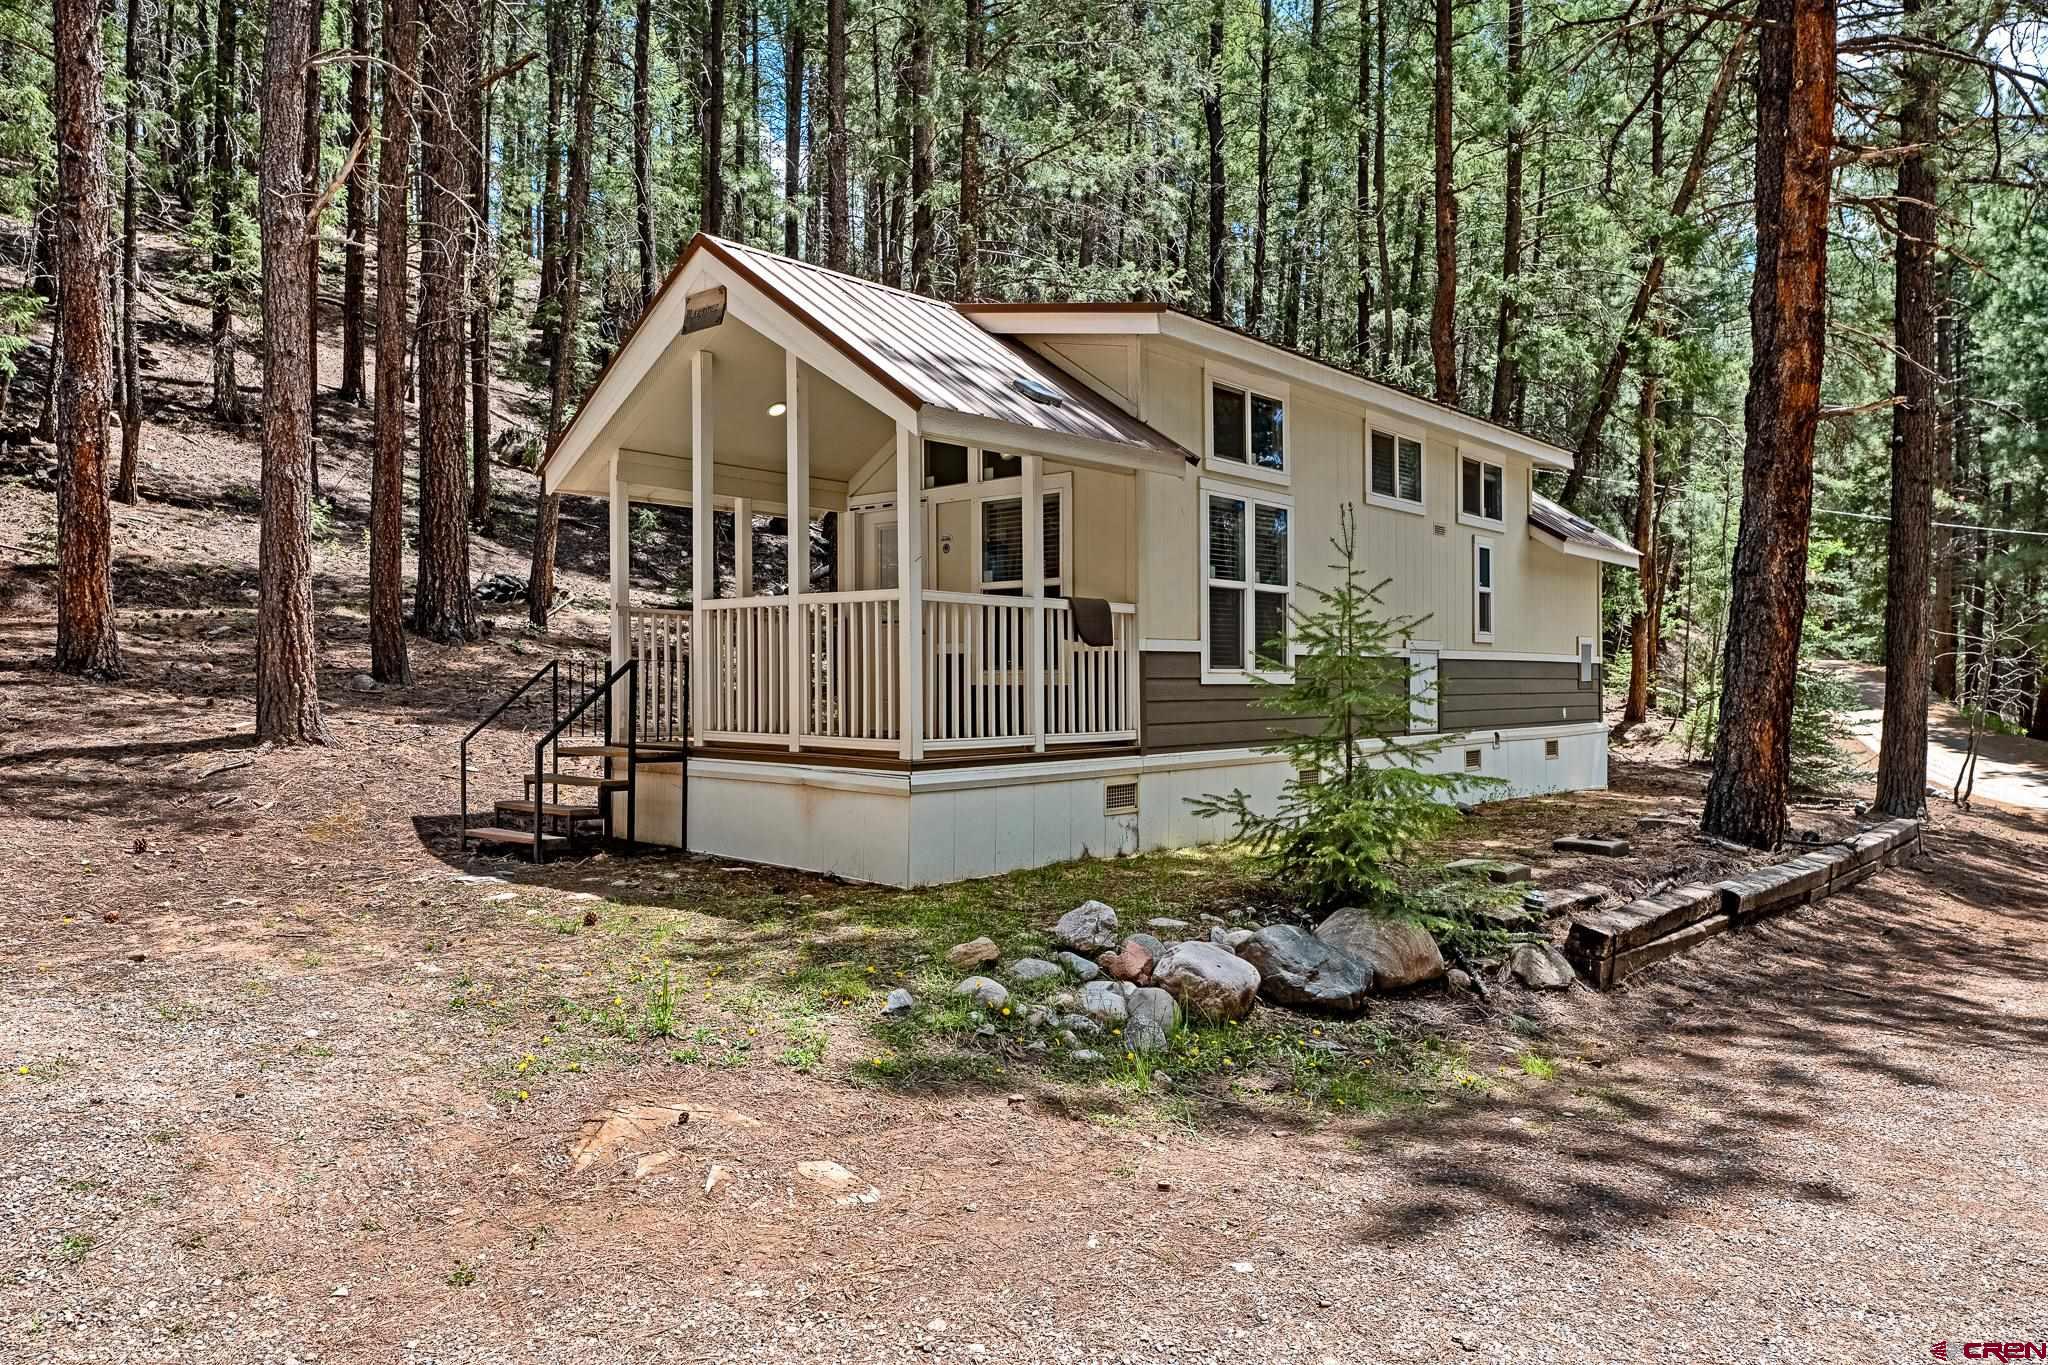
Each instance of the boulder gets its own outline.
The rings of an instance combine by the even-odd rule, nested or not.
[[[1135,938],[1126,941],[1121,950],[1113,953],[1103,953],[1097,960],[1101,970],[1117,981],[1148,984],[1156,955]]]
[[[1086,984],[1082,989],[1077,1007],[1080,1012],[1101,1025],[1114,1028],[1123,1026],[1129,1014],[1124,995],[1113,981],[1095,981]]]
[[[1238,956],[1255,969],[1265,996],[1282,1004],[1350,1013],[1363,1009],[1375,983],[1374,967],[1345,950],[1293,925],[1275,925],[1259,930],[1238,948]]]
[[[1054,926],[1053,937],[1061,947],[1086,957],[1113,950],[1119,946],[1118,917],[1113,907],[1091,899],[1063,915]]]
[[[987,977],[978,975],[966,978],[953,988],[955,994],[969,996],[978,1004],[987,1009],[998,1010],[1008,1005],[1009,994],[1006,988],[999,983]]]
[[[946,961],[955,968],[968,969],[995,963],[1000,958],[1000,950],[992,940],[984,936],[956,945],[946,952]]]
[[[1073,952],[1061,951],[1054,959],[1067,973],[1082,982],[1092,981],[1101,975],[1101,970],[1096,963]]]
[[[1568,988],[1575,978],[1573,966],[1559,949],[1547,943],[1526,943],[1515,948],[1508,959],[1509,972],[1532,990],[1560,990]]]
[[[883,1010],[884,1018],[901,1018],[909,1015],[915,1004],[914,997],[909,990],[900,987],[891,990],[886,998]]]
[[[1063,975],[1061,968],[1052,962],[1041,959],[1028,957],[1018,959],[1010,964],[1006,973],[1014,982],[1029,983],[1059,978]]]
[[[1373,988],[1378,991],[1396,990],[1441,979],[1447,967],[1436,942],[1427,930],[1411,922],[1381,918],[1362,908],[1346,908],[1332,914],[1315,930],[1318,938],[1369,965],[1373,972]]]
[[[1446,978],[1447,984],[1451,989],[1460,993],[1476,993],[1473,978],[1467,973],[1461,969],[1452,968],[1448,973]]]
[[[1127,948],[1133,944],[1141,945],[1155,960],[1166,952],[1167,946],[1162,940],[1152,934],[1141,931],[1132,934],[1124,940],[1124,947]]]
[[[1172,995],[1156,986],[1135,990],[1128,1002],[1128,1021],[1125,1026],[1124,1041],[1127,1050],[1134,1052],[1164,1052],[1179,1024],[1180,1011]]]
[[[1190,1015],[1215,1022],[1243,1018],[1250,1010],[1261,986],[1261,971],[1252,963],[1219,946],[1207,942],[1193,941],[1176,944],[1153,964],[1152,977],[1157,986],[1168,992]]]

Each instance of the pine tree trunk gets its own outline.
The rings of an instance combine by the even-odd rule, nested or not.
[[[703,110],[700,163],[701,185],[700,230],[715,235],[723,232],[724,183],[723,146],[725,106],[724,33],[724,0],[708,0],[705,13],[705,27],[700,40],[701,65],[699,73],[700,94]]]
[[[1370,254],[1373,239],[1368,232],[1368,225],[1378,228],[1372,188],[1373,147],[1373,119],[1365,113],[1373,106],[1374,72],[1372,38],[1367,29],[1372,10],[1367,0],[1359,0],[1357,103],[1360,114],[1358,127],[1354,203],[1357,279],[1353,344],[1356,364],[1365,367],[1372,353],[1372,328],[1374,300],[1372,260]]]
[[[1250,286],[1246,304],[1245,323],[1248,330],[1258,332],[1262,320],[1267,268],[1268,229],[1270,209],[1270,117],[1273,56],[1272,25],[1272,0],[1261,0],[1260,83],[1256,135],[1256,197],[1253,236],[1253,259]]]
[[[1647,720],[1650,682],[1654,664],[1654,581],[1656,572],[1655,513],[1656,430],[1659,378],[1647,365],[1642,375],[1638,411],[1638,464],[1634,544],[1640,557],[1638,569],[1640,604],[1631,617],[1631,669],[1620,727],[1627,728]]]
[[[487,66],[496,24],[497,0],[486,0],[483,40],[476,45],[467,99],[471,144],[471,295],[467,334],[469,384],[471,473],[468,516],[473,525],[484,528],[490,521],[493,495],[493,472],[491,460],[491,326],[496,296],[496,248],[491,221],[490,154],[491,91],[481,84]]]
[[[635,12],[635,34],[632,103],[634,133],[632,159],[635,202],[636,243],[638,252],[640,306],[644,309],[651,301],[656,288],[653,194],[650,146],[652,124],[651,109],[651,44],[652,0],[638,0]],[[793,185],[797,160],[792,141],[789,165]]]
[[[1489,413],[1492,420],[1503,424],[1509,420],[1516,379],[1515,345],[1522,236],[1523,143],[1522,109],[1525,30],[1525,0],[1507,0],[1506,76],[1509,102],[1503,189],[1503,244],[1501,282],[1496,322],[1496,361]]]
[[[142,419],[139,392],[139,360],[136,318],[140,274],[139,251],[138,166],[143,82],[140,56],[144,40],[142,0],[127,0],[127,27],[124,57],[125,84],[122,195],[123,223],[121,337],[120,351],[122,448],[114,498],[130,506],[137,502]]]
[[[749,240],[748,231],[749,222],[746,198],[747,182],[747,155],[753,129],[753,114],[758,105],[758,54],[755,47],[754,9],[751,3],[742,3],[739,19],[739,76],[737,97],[733,102],[733,139],[732,211],[729,223],[730,235],[743,243]]]
[[[57,500],[56,669],[93,678],[118,676],[123,670],[111,586],[111,509],[107,493],[111,348],[107,322],[111,306],[110,216],[107,189],[104,46],[96,5],[92,0],[52,0],[57,187],[55,223],[59,302],[55,340],[63,356],[59,395],[55,404],[60,475]]]
[[[548,429],[550,444],[563,428],[571,386],[577,369],[583,238],[590,194],[590,153],[593,127],[601,0],[586,0],[581,63],[577,78],[574,137],[570,148],[568,200],[565,209],[563,280],[563,326],[559,335],[555,382],[550,394]],[[536,526],[529,571],[529,618],[544,628],[554,595],[555,556],[559,530],[559,494],[544,493]]]
[[[269,0],[261,102],[262,135],[259,180],[259,220],[262,243],[262,303],[264,408],[256,679],[256,728],[259,739],[286,744],[327,743],[318,696],[318,651],[312,594],[309,483],[312,467],[312,295],[307,277],[313,257],[306,156],[305,80],[316,0]]]
[[[460,0],[428,0],[425,6],[421,138],[425,186],[421,236],[419,390],[420,449],[418,567],[412,626],[420,634],[445,643],[467,641],[479,634],[476,606],[469,579],[466,435],[467,424],[465,334],[470,161],[462,90],[471,73],[476,13]]]
[[[1953,532],[1936,526],[1933,530],[1934,587],[1931,617],[1932,692],[1953,702],[1958,695],[1955,626],[1956,547]],[[1943,275],[1942,303],[1936,321],[1937,393],[1956,393],[1956,347],[1959,303],[1954,283],[1956,268],[1952,261]],[[1946,403],[1937,399],[1935,485],[1944,494],[1954,493],[1956,408],[1953,396]]]
[[[544,0],[547,49],[545,136],[541,214],[541,256],[538,284],[537,314],[540,345],[550,366],[553,362],[559,303],[561,171],[562,156],[561,125],[568,58],[567,25],[562,13],[566,0]],[[697,110],[701,122],[701,98]]]
[[[1933,493],[1939,420],[1935,376],[1935,255],[1939,228],[1936,216],[1937,176],[1932,156],[1917,151],[1900,162],[1897,177],[1897,232],[1894,279],[1895,392],[1902,401],[1891,412],[1891,519],[1889,523],[1885,628],[1886,684],[1874,810],[1895,817],[1918,817],[1926,810],[1927,718],[1930,688],[1929,589],[1932,573]],[[1939,137],[1939,94],[1932,60],[1917,58],[1907,63],[1905,104],[1900,117],[1900,140],[1908,146],[1930,147]],[[1904,11],[1909,29],[1923,0],[1905,0]]]
[[[1307,102],[1298,132],[1301,146],[1294,209],[1289,228],[1283,294],[1282,344],[1289,348],[1298,348],[1306,260],[1307,222],[1313,179],[1313,139],[1320,110],[1316,101]],[[1308,50],[1308,70],[1312,89],[1321,76],[1322,37],[1325,8],[1324,0],[1312,0]],[[1363,289],[1366,281],[1361,273],[1360,285]],[[1369,302],[1362,313],[1369,314]],[[1359,238],[1361,249],[1365,239]]]
[[[963,42],[963,67],[956,272],[956,297],[963,300],[977,300],[981,290],[979,260],[982,228],[981,171],[981,116],[984,22],[983,0],[963,0],[965,11]]]
[[[232,274],[232,196],[240,171],[234,159],[230,124],[234,110],[238,41],[235,0],[218,0],[211,114],[211,177],[213,305],[211,321],[212,371],[212,414],[228,425],[240,425],[246,414],[237,383],[237,359],[233,331]]]
[[[1387,0],[1380,0],[1374,38],[1375,50],[1375,91],[1373,101],[1374,140],[1373,197],[1379,289],[1382,313],[1380,354],[1383,364],[1392,357],[1394,329],[1394,291],[1387,215],[1386,137],[1387,117]]]
[[[385,0],[381,53],[382,124],[377,177],[378,191],[377,312],[375,394],[375,448],[371,475],[369,632],[372,676],[381,683],[404,686],[412,681],[404,628],[404,494],[409,266],[409,210],[418,34],[416,0]]]
[[[1207,141],[1207,196],[1208,218],[1207,248],[1208,282],[1207,317],[1221,322],[1227,315],[1227,283],[1226,228],[1227,194],[1222,107],[1224,32],[1224,12],[1219,0],[1212,13],[1208,36],[1208,62],[1203,85],[1203,111]]]
[[[1458,211],[1453,172],[1453,86],[1454,16],[1452,0],[1436,0],[1434,35],[1435,69],[1433,91],[1435,248],[1436,281],[1431,314],[1430,334],[1436,401],[1455,407],[1459,401],[1455,322],[1457,295],[1457,245]]]
[[[303,135],[301,149],[301,174],[308,196],[308,207],[315,203],[324,186],[320,182],[320,130],[322,118],[321,68],[306,64],[302,78],[303,94]],[[309,380],[308,392],[316,401],[319,390],[318,340],[319,330],[319,270],[320,222],[315,220],[306,234],[308,265],[303,286],[307,295],[308,321],[312,339],[304,354]],[[311,0],[308,52],[319,50],[324,27],[324,0]],[[312,492],[317,497],[321,491],[317,441],[308,440]],[[317,401],[310,410],[310,432],[318,434]]]
[[[350,65],[348,94],[350,147],[364,146],[348,176],[345,195],[341,372],[337,392],[339,400],[360,405],[365,402],[367,246],[373,162],[365,141],[371,129],[370,0],[350,0],[350,45],[358,57]]]
[[[851,247],[850,195],[849,190],[846,72],[847,58],[847,0],[827,0],[826,94],[828,110],[828,129],[825,156],[827,171],[827,264],[832,270],[845,271],[849,267]]]
[[[1734,560],[1713,773],[1701,827],[1708,834],[1764,849],[1784,837],[1790,760],[1790,727],[1805,606],[1815,438],[1825,343],[1829,197],[1837,64],[1835,14],[1831,0],[1760,0],[1757,90],[1756,261],[1751,303],[1753,357],[1747,399],[1741,520]]]
[[[910,189],[912,210],[910,288],[927,297],[935,292],[933,274],[936,253],[935,214],[933,202],[935,129],[931,98],[933,54],[926,14],[926,0],[915,0],[911,12],[910,70],[911,126]]]

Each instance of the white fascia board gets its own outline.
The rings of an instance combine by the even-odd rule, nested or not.
[[[1040,455],[1071,462],[1119,470],[1184,475],[1190,467],[1182,456],[1170,452],[1064,434],[927,405],[919,416],[920,433],[926,438]]]
[[[1568,556],[1635,569],[1640,569],[1640,553],[1630,550],[1608,549],[1558,537],[1543,528],[1532,525],[1528,528],[1530,539],[1546,547]]]
[[[1177,313],[1158,314],[1162,334],[1208,352],[1224,354],[1238,363],[1268,370],[1305,385],[1326,390],[1406,420],[1447,430],[1458,436],[1523,456],[1550,469],[1570,470],[1574,462],[1570,453],[1550,444],[1382,384],[1367,380],[1221,327]]]

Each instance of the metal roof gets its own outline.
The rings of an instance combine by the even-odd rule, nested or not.
[[[701,233],[684,256],[704,248],[789,310],[908,403],[1060,436],[1116,444],[1192,458],[1183,446],[1127,414],[1009,338],[989,333],[947,303]]]
[[[1532,530],[1542,532],[1568,546],[1577,546],[1589,557],[1632,566],[1639,564],[1640,554],[1635,548],[1559,504],[1532,491],[1529,518]]]

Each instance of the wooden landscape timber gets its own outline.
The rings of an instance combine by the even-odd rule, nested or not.
[[[1589,909],[1573,916],[1563,950],[1584,981],[1606,991],[1644,969],[1763,915],[1825,899],[1919,854],[1923,822],[1900,818],[1869,828],[1854,836],[1726,881],[1671,888],[1618,907]]]

